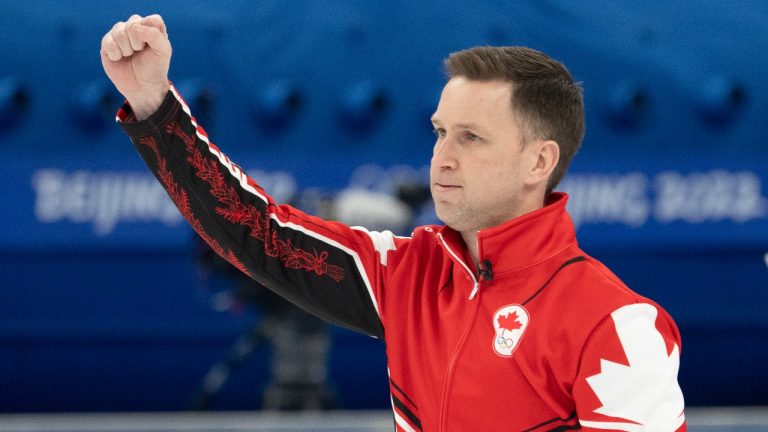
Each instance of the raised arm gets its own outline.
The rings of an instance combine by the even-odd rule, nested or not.
[[[171,49],[162,19],[158,16],[142,17],[134,16],[126,22],[116,24],[103,39],[101,52],[104,69],[128,102],[118,113],[118,119],[152,172],[164,187],[187,221],[214,251],[252,278],[303,308],[329,321],[366,334],[381,337],[384,330],[379,313],[386,270],[387,255],[408,240],[397,239],[390,233],[369,232],[313,217],[289,206],[276,204],[268,194],[211,142],[167,78]]]

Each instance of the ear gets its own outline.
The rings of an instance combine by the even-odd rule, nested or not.
[[[531,168],[529,171],[527,184],[532,185],[542,183],[546,184],[552,172],[557,165],[560,157],[560,151],[558,143],[553,140],[541,140],[531,143],[533,153],[531,154],[532,160]]]

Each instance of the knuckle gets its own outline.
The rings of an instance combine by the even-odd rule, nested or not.
[[[112,35],[113,37],[113,39],[117,45],[121,45],[125,41],[127,41],[127,38],[125,34],[125,33],[120,32],[122,33],[117,33]]]

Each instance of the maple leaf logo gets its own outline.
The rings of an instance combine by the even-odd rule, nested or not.
[[[498,309],[494,314],[492,323],[494,328],[493,347],[495,353],[503,357],[511,357],[513,353],[517,348],[529,324],[530,320],[528,312],[522,305],[516,304],[511,304]]]
[[[629,365],[620,364],[603,359],[600,360],[601,372],[585,379],[603,405],[593,412],[625,420],[633,423],[611,423],[610,429],[627,430],[639,430],[638,425],[642,426],[643,430],[675,430],[686,420],[683,414],[684,404],[683,396],[677,381],[677,374],[679,366],[679,350],[676,344],[669,355],[663,337],[656,327],[657,309],[649,304],[632,304],[618,309],[611,314],[619,340],[623,348]],[[608,422],[581,420],[582,426],[604,429],[610,423]]]
[[[497,320],[500,328],[504,330],[511,331],[516,330],[522,328],[522,323],[518,319],[517,311],[513,311],[502,316],[499,316]]]

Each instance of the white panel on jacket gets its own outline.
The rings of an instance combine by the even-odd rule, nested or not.
[[[372,240],[375,250],[379,253],[381,265],[386,266],[387,264],[387,255],[388,251],[397,249],[394,242],[395,235],[389,231],[378,232],[376,231],[370,231],[363,227],[356,226],[350,228],[366,233]]]
[[[631,304],[620,308],[611,314],[617,334],[628,360],[629,366],[601,359],[601,372],[585,379],[603,404],[594,412],[608,416],[625,419],[634,423],[582,421],[581,425],[598,429],[673,431],[680,427],[684,421],[684,401],[682,392],[677,381],[680,357],[679,348],[676,344],[668,355],[665,340],[655,325],[658,312],[655,307],[649,304]]]

